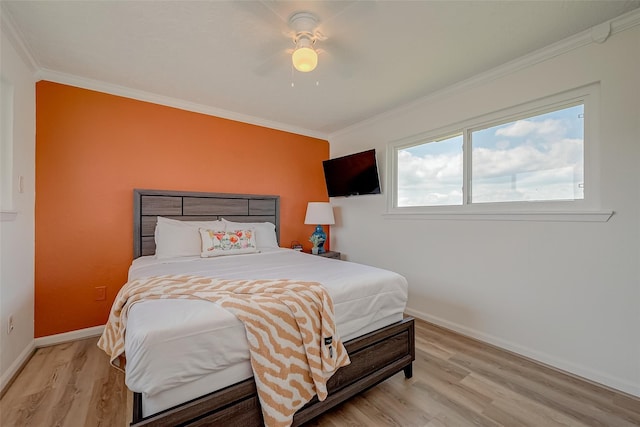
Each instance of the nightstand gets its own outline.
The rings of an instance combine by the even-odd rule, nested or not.
[[[332,251],[326,251],[326,252],[319,254],[317,254],[317,256],[321,256],[326,258],[339,259],[340,259],[341,254],[340,252]]]

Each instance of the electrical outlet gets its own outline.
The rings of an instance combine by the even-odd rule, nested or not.
[[[12,314],[8,316],[7,330],[7,334],[11,334],[14,329],[15,325],[14,324],[14,319]]]
[[[99,287],[95,287],[95,300],[97,301],[101,301],[106,299],[106,288],[105,286],[101,286]]]

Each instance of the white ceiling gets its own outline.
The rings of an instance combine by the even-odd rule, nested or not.
[[[124,88],[193,106],[219,115],[323,137],[366,119],[447,87],[556,42],[639,7],[640,1],[559,1],[248,1],[1,1],[2,13],[24,45],[41,76],[46,80],[92,82],[101,87]],[[287,24],[288,17],[296,11],[311,11],[320,18],[320,29],[327,39],[316,44],[321,51],[318,68],[310,73],[293,72],[287,51],[293,47]]]

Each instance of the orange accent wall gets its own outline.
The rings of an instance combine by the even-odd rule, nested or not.
[[[321,161],[329,158],[329,145],[327,141],[112,95],[44,81],[36,85],[36,178],[35,236],[35,336],[40,337],[104,324],[117,291],[126,282],[128,267],[132,259],[132,216],[134,188],[281,195],[281,246],[288,247],[293,239],[310,248],[307,240],[315,227],[303,224],[307,201],[328,201]],[[106,301],[96,301],[95,287],[106,286]]]

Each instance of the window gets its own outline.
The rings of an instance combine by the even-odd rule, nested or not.
[[[598,121],[594,106],[598,86],[594,84],[586,87],[491,114],[446,128],[388,144],[389,172],[388,213],[438,213],[519,212],[566,211],[598,208],[598,168],[594,166],[597,152],[595,135]]]
[[[584,198],[583,186],[584,142],[584,103],[573,106],[566,107],[482,129],[472,129],[470,135],[471,156],[470,203],[478,203],[529,201],[575,200]]]
[[[398,178],[398,207],[414,206],[462,205],[463,195],[463,135],[459,134],[404,148],[398,150],[397,164]]]

